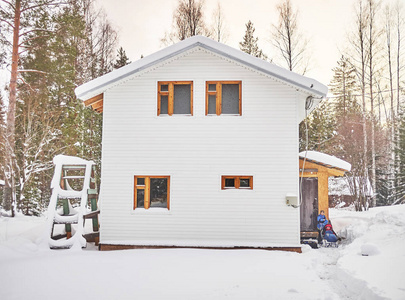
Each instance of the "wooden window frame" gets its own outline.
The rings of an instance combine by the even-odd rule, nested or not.
[[[170,176],[145,176],[135,175],[134,178],[134,200],[133,209],[135,210],[137,207],[137,190],[144,190],[144,209],[149,209],[150,207],[150,179],[153,178],[166,178],[167,180],[167,209],[170,210]],[[137,179],[139,178],[144,178],[145,180],[145,185],[137,185]]]
[[[218,116],[222,114],[222,85],[225,84],[238,84],[239,86],[239,113],[238,115],[242,116],[242,81],[206,81],[206,100],[205,115],[211,115],[213,114],[208,114],[209,96],[215,95],[216,97],[216,115],[219,115]],[[209,85],[213,84],[217,85],[216,86],[216,91],[209,91]]]
[[[253,176],[239,176],[223,175],[221,178],[221,188],[222,190],[233,189],[244,189],[253,190]],[[235,187],[226,187],[225,184],[225,180],[228,179],[234,179],[235,181]],[[249,179],[249,187],[240,187],[240,179]]]
[[[168,115],[171,116],[175,113],[173,113],[174,105],[174,85],[190,85],[190,115],[193,116],[193,81],[158,81],[158,87],[157,108],[157,115],[160,116],[161,108],[161,96],[168,96]],[[168,85],[168,91],[161,91],[161,86],[164,85]]]

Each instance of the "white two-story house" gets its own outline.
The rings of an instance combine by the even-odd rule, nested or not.
[[[230,248],[243,247],[300,250],[300,208],[288,205],[286,200],[298,203],[299,188],[298,127],[307,112],[313,109],[327,93],[327,87],[312,79],[304,77],[205,37],[196,36],[173,45],[78,87],[75,94],[88,106],[103,113],[102,178],[100,197],[100,250],[141,247],[189,247]]]

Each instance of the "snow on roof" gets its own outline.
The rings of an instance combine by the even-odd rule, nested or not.
[[[307,151],[305,156],[305,151],[299,153],[300,158],[306,158],[308,160],[320,163],[334,168],[338,168],[346,171],[350,171],[351,169],[351,164],[345,161],[334,156],[315,151]]]
[[[215,41],[209,38],[201,36],[194,36],[156,52],[152,54],[86,83],[76,88],[75,91],[77,97],[83,100],[87,100],[97,95],[102,93],[109,88],[125,78],[181,53],[196,47],[201,47],[243,64],[279,79],[303,90],[307,92],[311,95],[325,97],[328,90],[326,86],[313,79],[300,75],[245,53],[239,50]]]
[[[352,194],[350,190],[349,181],[351,182],[356,181],[356,186],[360,186],[359,185],[361,178],[357,177],[329,177],[328,182],[329,189],[328,194],[331,195],[346,195],[351,196]],[[366,182],[367,187],[365,193],[366,196],[373,196],[373,189],[371,185],[370,181],[367,177],[367,184]]]

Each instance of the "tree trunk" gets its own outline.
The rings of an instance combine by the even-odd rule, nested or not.
[[[374,108],[373,85],[373,46],[374,42],[373,37],[373,32],[375,9],[373,6],[373,1],[369,0],[369,19],[370,17],[369,26],[369,72],[370,80],[369,85],[370,93],[371,127],[371,149],[372,165],[371,172],[373,193],[372,200],[372,206],[375,207],[376,205],[376,198],[375,194],[376,190],[376,175],[375,152],[375,143],[374,112]]]
[[[19,58],[19,34],[20,26],[21,4],[21,0],[16,0],[15,9],[13,35],[12,55],[11,76],[9,90],[9,100],[7,116],[6,139],[5,164],[5,188],[4,199],[5,207],[6,211],[11,209],[12,215],[14,218],[15,212],[16,197],[15,176],[14,172],[15,162],[15,113],[16,109],[17,87],[18,64]]]

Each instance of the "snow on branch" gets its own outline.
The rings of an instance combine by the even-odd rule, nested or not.
[[[47,74],[47,72],[40,71],[38,70],[29,69],[25,70],[18,70],[18,73],[27,72],[31,72],[43,74]]]
[[[5,0],[1,0],[2,2],[7,4],[13,8],[15,11],[15,6],[10,2]]]
[[[14,25],[9,22],[5,19],[2,19],[1,17],[0,22],[3,22],[10,26],[10,27],[14,29]]]

